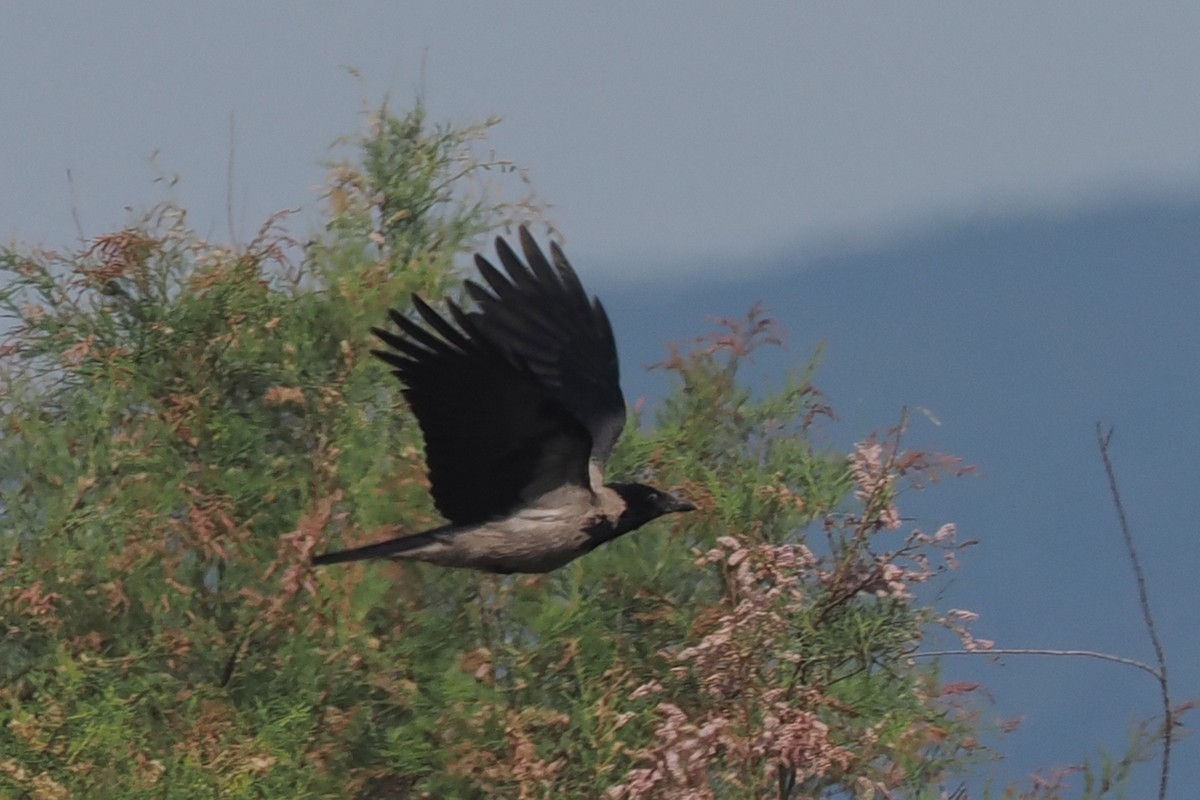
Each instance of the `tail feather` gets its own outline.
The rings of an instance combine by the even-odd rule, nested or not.
[[[441,529],[398,537],[354,548],[335,551],[317,555],[312,558],[312,565],[317,566],[379,558],[414,558],[423,560],[433,553],[420,551],[441,550],[447,545],[435,536]]]

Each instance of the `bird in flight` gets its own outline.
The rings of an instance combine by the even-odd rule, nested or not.
[[[448,316],[441,314],[416,295],[411,299],[420,323],[392,309],[389,315],[399,330],[371,329],[387,348],[371,352],[392,367],[424,436],[431,495],[447,524],[427,531],[314,557],[313,564],[322,565],[372,558],[408,559],[499,573],[542,573],[554,569],[667,513],[695,510],[690,502],[640,483],[603,483],[603,469],[624,426],[626,409],[619,383],[618,357],[609,320],[598,298],[589,298],[561,249],[551,242],[549,260],[523,225],[518,232],[524,263],[502,237],[495,242],[503,272],[478,253],[474,258],[484,284],[468,280],[464,285],[476,308],[468,313],[447,299]]]

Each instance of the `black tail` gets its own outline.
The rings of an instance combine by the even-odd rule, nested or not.
[[[312,565],[319,566],[375,558],[390,558],[435,543],[432,534],[437,531],[429,531],[395,538],[359,547],[320,554],[312,558]]]

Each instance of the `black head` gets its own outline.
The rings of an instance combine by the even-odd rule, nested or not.
[[[625,502],[626,506],[618,522],[619,532],[629,532],[665,514],[695,510],[695,506],[689,502],[644,484],[619,483],[609,485]]]

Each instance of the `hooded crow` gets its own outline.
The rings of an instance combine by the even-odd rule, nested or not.
[[[448,299],[446,317],[415,295],[411,301],[421,321],[390,311],[398,331],[371,329],[388,348],[371,352],[392,367],[424,435],[432,499],[449,524],[428,531],[314,557],[313,564],[322,565],[371,558],[408,559],[499,573],[542,573],[554,569],[665,514],[694,510],[692,504],[649,486],[636,483],[603,483],[603,469],[624,426],[626,409],[619,383],[618,359],[610,323],[599,299],[589,298],[561,249],[551,242],[549,261],[524,226],[518,231],[525,262],[499,237],[495,244],[503,272],[478,253],[474,259],[485,285],[468,280],[464,287],[477,308],[468,313]]]

